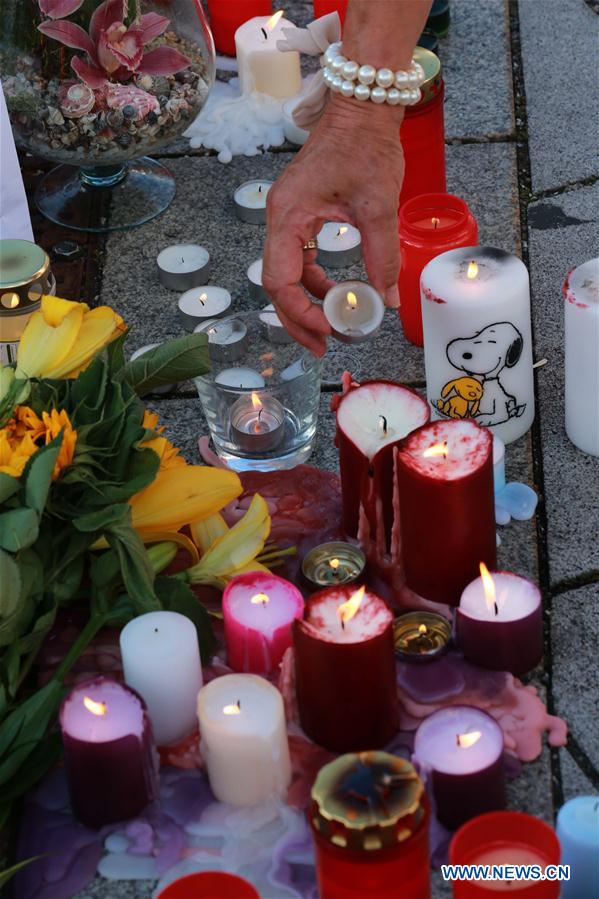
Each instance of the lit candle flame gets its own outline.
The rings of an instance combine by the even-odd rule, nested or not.
[[[467,278],[472,279],[476,278],[478,273],[478,266],[475,261],[471,261],[468,266],[467,273]]]
[[[223,708],[223,714],[228,715],[238,715],[241,711],[240,702],[239,699],[236,703],[225,705]]]
[[[358,306],[358,301],[356,295],[350,290],[347,294],[347,301],[349,308],[354,309]]]
[[[97,702],[86,696],[85,696],[83,700],[84,705],[93,715],[98,716],[105,716],[107,709],[106,704],[102,702]]]
[[[337,238],[342,236],[348,232],[348,227],[346,226],[341,226],[338,231],[338,232],[336,236]]]
[[[479,566],[481,578],[483,583],[483,587],[486,603],[489,610],[494,610],[495,614],[498,615],[498,608],[496,600],[496,593],[495,584],[491,575],[487,567],[484,562],[480,562]]]
[[[422,624],[418,626],[418,632],[420,635],[424,635],[427,633],[427,629],[426,625]]]
[[[271,32],[274,29],[281,18],[285,12],[283,10],[279,10],[274,13],[270,19],[266,22],[266,29]]]
[[[256,392],[252,392],[251,399],[252,405],[255,411],[262,410],[262,403],[259,396]]]
[[[20,299],[19,301],[19,296],[15,293],[13,293],[10,300],[9,307],[10,308],[15,308],[19,305]]]
[[[482,733],[478,731],[474,731],[469,733],[457,735],[457,745],[462,748],[469,748],[476,744],[480,740]]]
[[[340,564],[340,560],[336,558],[334,558],[330,560],[329,564],[332,569],[333,569],[336,573],[338,569]]]
[[[203,306],[208,297],[207,293],[203,292],[199,297],[199,301]]]
[[[443,442],[432,445],[423,452],[423,456],[426,458],[437,457],[448,457],[448,451],[447,442]]]
[[[436,229],[438,226],[440,222],[439,218],[435,217],[432,217],[431,220],[431,225],[432,223],[434,229]]]
[[[269,598],[267,594],[262,592],[259,592],[251,597],[251,603],[257,605],[261,604],[263,606],[269,603]]]
[[[351,595],[349,599],[338,607],[337,611],[342,627],[355,616],[359,609],[365,593],[365,587],[363,586]]]

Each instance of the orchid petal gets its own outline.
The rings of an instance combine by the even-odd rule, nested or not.
[[[58,19],[66,17],[76,11],[82,4],[84,0],[38,0],[39,6],[42,13],[52,19]]]
[[[144,74],[157,75],[171,75],[191,65],[191,60],[179,51],[173,48],[162,46],[143,55],[138,71]]]
[[[81,58],[74,56],[71,62],[71,66],[80,79],[93,89],[98,89],[103,87],[106,83],[106,76],[104,72],[98,68],[84,62]]]
[[[46,21],[41,23],[38,28],[44,35],[61,43],[69,47],[82,50],[93,55],[94,49],[92,41],[84,29],[74,23],[62,21]]]
[[[123,65],[130,71],[136,71],[143,54],[143,42],[141,32],[133,28],[121,32],[117,26],[101,34],[98,44],[98,61],[109,73],[118,68],[119,64]]]
[[[165,32],[169,24],[169,19],[154,12],[150,12],[142,16],[136,26],[141,32],[144,45],[147,44]]]
[[[89,33],[92,40],[96,45],[102,31],[107,29],[115,23],[121,22],[123,13],[123,5],[122,0],[106,0],[96,8],[90,20]]]

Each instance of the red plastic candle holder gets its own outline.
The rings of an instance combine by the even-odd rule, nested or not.
[[[260,899],[259,894],[251,884],[241,877],[224,872],[212,871],[191,874],[178,879],[170,884],[158,895],[156,899]]]
[[[487,813],[469,821],[456,832],[449,846],[449,862],[453,865],[483,865],[528,864],[541,866],[558,865],[560,858],[560,843],[554,830],[539,818],[519,812],[500,811]],[[517,895],[519,899],[558,899],[561,885],[556,881],[531,881],[526,885],[521,881],[495,881],[486,885],[483,881],[453,881],[453,899],[490,899],[497,895]]]
[[[343,27],[347,10],[348,0],[314,0],[313,5],[315,18],[319,18],[326,15],[334,12],[338,12],[341,22],[341,26]]]
[[[399,289],[401,305],[399,311],[405,336],[410,341],[419,346],[423,346],[423,333],[420,288],[420,276],[425,265],[436,256],[450,249],[478,244],[478,230],[477,223],[465,201],[454,195],[442,193],[427,193],[410,199],[400,207],[399,227],[401,262]]]
[[[431,51],[417,46],[414,55],[415,60],[421,64],[425,71],[425,81],[421,87],[422,98],[417,105],[406,107],[400,130],[400,135],[404,157],[404,177],[400,197],[400,207],[413,197],[428,193],[445,193],[446,187],[444,117],[443,109],[444,97],[444,84],[442,76],[440,59]]]
[[[235,39],[235,31],[248,20],[260,16],[269,16],[272,12],[272,0],[208,0],[210,23],[216,49],[221,53],[232,56],[236,56]]]

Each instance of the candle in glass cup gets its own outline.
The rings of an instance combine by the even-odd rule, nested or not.
[[[266,224],[266,199],[273,182],[264,180],[252,180],[241,184],[236,190],[233,197],[234,204],[237,217],[242,221],[253,224]]]
[[[182,294],[178,301],[178,314],[184,328],[189,331],[194,331],[198,324],[217,318],[226,314],[230,308],[231,302],[231,295],[228,290],[217,286],[208,285],[191,289]]]
[[[405,613],[397,617],[394,622],[394,636],[395,652],[398,659],[403,662],[426,662],[433,661],[446,652],[451,641],[452,624],[448,619],[437,613],[419,610]]]
[[[458,247],[477,245],[478,231],[476,220],[463,200],[451,194],[437,193],[413,197],[400,207],[399,220],[400,252],[401,266],[399,278],[400,307],[399,312],[406,338],[416,345],[423,346],[422,316],[420,292],[420,279],[423,268],[433,258],[446,250]]]
[[[317,262],[321,265],[336,268],[352,265],[360,260],[362,255],[361,242],[361,236],[359,230],[348,223],[326,222],[317,236]]]
[[[270,16],[272,12],[272,0],[208,0],[208,8],[210,20],[210,28],[212,32],[216,49],[221,53],[231,56],[235,56],[235,33],[238,28],[252,17],[261,16]]]
[[[430,780],[437,819],[450,830],[454,830],[466,821],[485,812],[504,808],[506,803],[502,729],[490,715],[476,708],[468,706],[449,706],[433,713],[421,723],[416,732],[412,760],[425,782]]]
[[[160,282],[169,289],[183,292],[206,284],[209,276],[210,257],[208,251],[202,246],[191,244],[182,244],[167,247],[159,253],[157,260]]]
[[[364,554],[360,548],[352,544],[340,541],[332,541],[312,548],[303,558],[301,568],[302,574],[308,583],[315,587],[321,588],[352,583],[360,579],[365,569],[366,561]]]
[[[561,863],[570,866],[570,880],[561,882],[561,899],[579,899],[579,897],[591,897],[595,895],[599,878],[599,795],[575,796],[566,802],[560,809],[557,817],[556,830],[562,850]]]
[[[491,433],[470,420],[433,422],[413,432],[399,444],[397,452],[397,473],[403,561],[406,583],[417,594],[433,601],[458,605],[463,590],[477,576],[481,560],[490,568],[496,568],[495,509],[494,501]]]
[[[241,396],[232,406],[230,412],[232,441],[242,450],[249,453],[264,453],[277,447],[283,439],[285,430],[285,410],[281,403],[274,397],[252,391],[251,396]]]
[[[157,895],[155,899],[260,899],[259,894],[250,883],[243,878],[221,871],[204,871],[183,876],[172,882]]]
[[[265,387],[265,382],[263,377],[256,370],[246,367],[237,367],[224,369],[215,376],[215,383],[223,387],[228,387],[238,389],[259,389]]]
[[[599,457],[599,258],[595,258],[579,266],[569,273],[563,288],[565,324],[565,426],[568,437],[581,451]]]
[[[269,303],[262,310],[260,314],[260,319],[264,326],[267,338],[270,342],[278,344],[289,344],[294,342],[294,338],[287,331],[280,319],[273,304]]]
[[[30,241],[18,239],[2,239],[0,243],[0,364],[6,365],[15,361],[17,356],[19,340],[33,312],[39,309],[42,295],[53,294],[56,287],[55,280],[50,270],[49,258],[43,249]]]
[[[281,51],[277,49],[277,41],[284,37],[283,29],[288,30],[297,28],[293,23],[282,17],[284,13],[280,10],[270,17],[262,16],[254,17],[239,27],[235,33],[235,40],[239,77],[239,84],[242,95],[254,92],[266,94],[277,99],[284,99],[295,95],[301,91],[301,77],[299,53],[295,51]]]
[[[333,337],[345,343],[361,343],[373,337],[379,329],[384,315],[384,304],[381,295],[369,284],[359,281],[346,281],[334,285],[326,294],[322,307],[326,318],[331,327]]]

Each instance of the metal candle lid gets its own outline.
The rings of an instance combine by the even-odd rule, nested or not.
[[[357,850],[374,851],[386,848],[409,839],[421,824],[424,814],[424,786],[412,764],[402,758],[380,751],[344,754],[322,768],[318,774],[312,790],[312,802],[310,810],[310,820],[316,832],[336,846]]]
[[[398,658],[403,661],[412,662],[425,662],[433,660],[447,651],[452,635],[451,621],[436,612],[414,611],[399,616],[394,621],[393,626],[395,651]]]
[[[423,67],[425,74],[425,80],[420,87],[421,95],[421,100],[413,107],[407,107],[406,112],[419,109],[438,95],[441,89],[443,83],[441,62],[435,53],[418,45],[414,50],[413,59]]]
[[[363,552],[359,547],[345,542],[335,541],[318,545],[310,550],[303,559],[301,567],[302,573],[309,582],[318,587],[324,587],[347,584],[356,581],[361,575],[364,569],[366,560]]]

